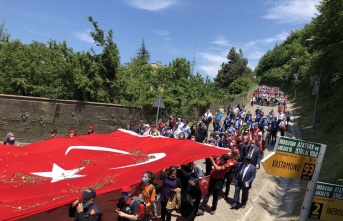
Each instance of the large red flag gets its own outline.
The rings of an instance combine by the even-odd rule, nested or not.
[[[123,185],[133,185],[139,183],[143,172],[149,170],[156,173],[171,165],[180,165],[214,155],[218,156],[229,151],[227,149],[214,147],[197,143],[193,141],[160,137],[142,136],[122,130],[109,134],[96,134],[72,137],[60,137],[35,143],[21,147],[9,146],[1,146],[0,157],[0,215],[3,220],[13,220],[30,216],[68,204],[77,198],[85,187],[94,187],[98,195],[120,189]]]

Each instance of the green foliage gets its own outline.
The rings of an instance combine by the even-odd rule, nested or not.
[[[244,77],[239,77],[232,82],[228,88],[228,92],[229,90],[230,94],[234,94],[234,95],[243,93],[249,90],[253,85],[252,80],[250,78]]]
[[[4,42],[8,42],[10,38],[10,33],[9,35],[6,29],[5,30],[5,26],[4,22],[0,24],[0,44]]]
[[[142,64],[148,64],[148,63],[150,60],[150,52],[146,49],[144,39],[143,39],[141,43],[141,47],[139,49],[137,54],[137,58],[141,63]]]
[[[248,61],[243,55],[242,50],[239,50],[239,53],[236,52],[235,48],[231,48],[231,49],[227,56],[228,62],[229,63],[222,63],[221,68],[218,72],[218,74],[215,78],[214,81],[220,88],[227,89],[227,88],[233,81],[239,77],[246,77],[250,76],[251,77],[253,73],[252,73],[251,69],[247,66],[248,62]]]
[[[262,75],[261,83],[283,87],[298,89],[297,100],[305,106],[300,108],[303,112],[299,121],[303,124],[312,124],[312,114],[315,100],[315,96],[312,96],[313,85],[310,84],[310,77],[316,74],[320,75],[320,84],[318,102],[315,121],[315,132],[308,131],[309,125],[302,127],[303,138],[324,143],[328,145],[327,153],[324,162],[321,175],[322,181],[331,182],[337,182],[338,178],[343,178],[343,165],[339,164],[342,154],[342,147],[337,144],[343,143],[342,130],[343,115],[336,112],[343,108],[343,91],[342,87],[343,81],[343,61],[341,58],[343,55],[343,34],[341,31],[343,28],[343,1],[329,0],[323,0],[318,7],[319,13],[312,21],[303,28],[292,33],[281,45],[277,45],[273,50],[267,52],[261,59],[255,72]],[[298,80],[295,80],[294,74],[298,74]],[[334,136],[335,139],[327,139],[328,136]],[[331,168],[335,168],[334,172]]]
[[[150,55],[143,40],[136,56],[128,63],[120,65],[119,51],[116,44],[113,40],[113,33],[111,29],[106,33],[92,17],[87,17],[93,28],[90,34],[94,41],[94,47],[99,47],[100,51],[93,48],[86,52],[75,52],[64,42],[59,43],[53,40],[46,43],[33,42],[29,44],[23,44],[19,40],[11,41],[4,25],[0,25],[0,93],[30,96],[39,96],[58,99],[70,99],[84,101],[115,103],[142,109],[142,117],[149,122],[155,122],[156,108],[151,106],[160,94],[165,104],[165,109],[160,109],[160,116],[167,116],[171,113],[190,119],[197,118],[214,102],[224,101],[229,95],[228,87],[230,83],[234,82],[231,93],[240,93],[247,90],[251,82],[252,71],[246,66],[248,62],[241,50],[237,53],[233,47],[227,57],[230,61],[228,65],[223,65],[222,75],[216,78],[217,82],[212,82],[208,77],[204,79],[199,73],[192,75],[191,70],[191,62],[183,58],[176,58],[167,65],[156,67],[149,65]]]

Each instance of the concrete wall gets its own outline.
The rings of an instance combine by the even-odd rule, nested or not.
[[[49,138],[50,136],[49,132],[53,129],[57,129],[59,137],[67,135],[69,129],[75,129],[78,135],[87,134],[89,125],[94,126],[96,132],[101,133],[107,133],[115,131],[119,128],[125,128],[127,123],[131,123],[136,129],[140,119],[140,110],[119,105],[68,100],[61,100],[42,98],[7,95],[0,94],[0,137],[3,141],[8,132],[13,132],[16,138],[20,142],[27,142],[29,143]]]

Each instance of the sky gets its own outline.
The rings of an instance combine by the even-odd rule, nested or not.
[[[46,43],[51,39],[61,42],[66,41],[68,46],[77,51],[88,51],[92,48],[101,51],[94,43],[89,33],[93,28],[87,17],[91,16],[105,32],[112,29],[114,34],[113,38],[119,49],[121,64],[125,64],[136,56],[143,39],[147,49],[150,53],[150,63],[160,62],[164,65],[167,65],[177,58],[184,58],[194,64],[194,74],[199,73],[205,78],[213,79],[217,74],[222,62],[228,62],[226,57],[231,48],[242,49],[244,57],[248,59],[248,66],[253,69],[257,66],[259,60],[268,50],[272,50],[276,44],[281,44],[291,32],[302,28],[316,16],[318,12],[315,6],[319,4],[320,0],[100,0],[96,1],[80,0],[32,0],[28,1],[10,0],[0,0],[0,23],[4,22],[5,26],[12,39],[17,39],[26,44],[36,41]]]

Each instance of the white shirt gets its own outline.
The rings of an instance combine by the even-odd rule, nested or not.
[[[203,115],[205,116],[205,120],[209,119],[208,118],[208,117],[212,117],[213,118],[212,114],[208,112],[207,112]]]
[[[250,163],[246,166],[245,167],[243,171],[242,180],[244,179],[244,175],[245,176],[248,169],[250,165]]]
[[[281,114],[278,114],[278,120],[283,120],[285,116],[283,113],[279,113]]]

